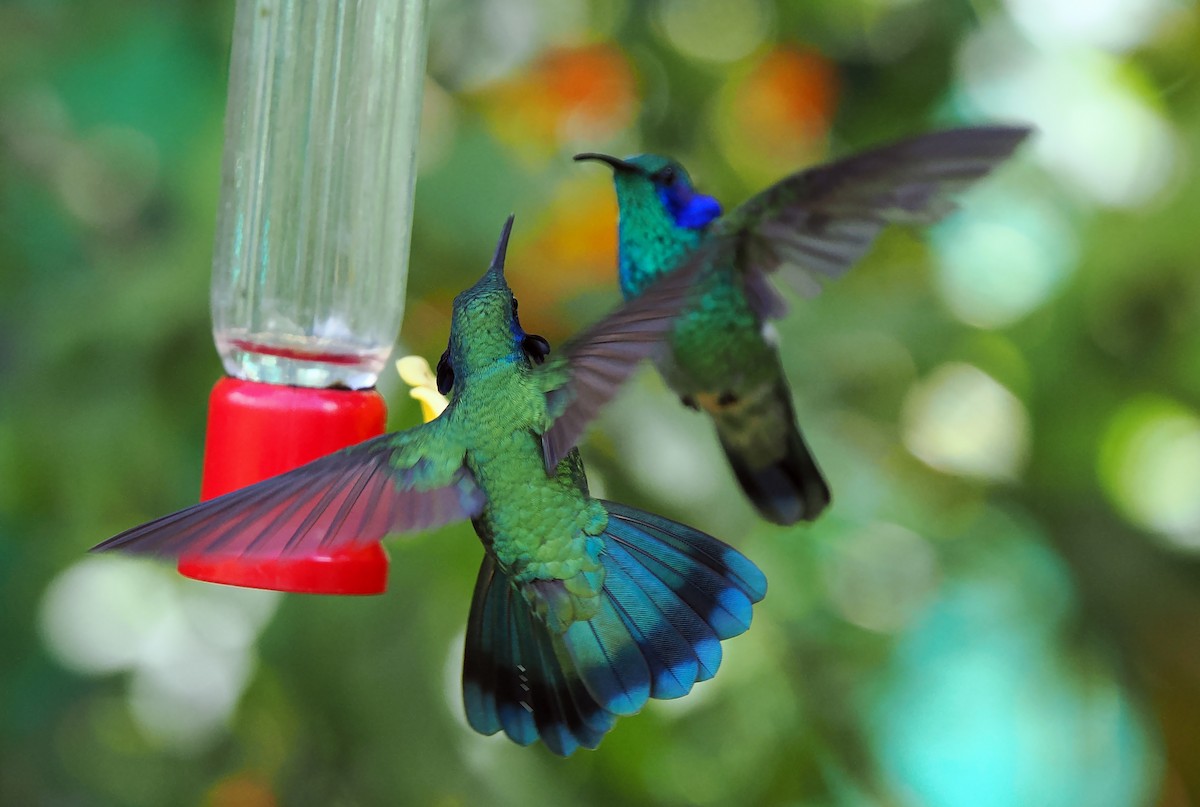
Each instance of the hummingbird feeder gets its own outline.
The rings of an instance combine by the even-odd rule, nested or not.
[[[385,432],[386,406],[374,385],[390,354],[403,314],[412,212],[416,143],[426,50],[426,0],[237,0],[226,116],[222,183],[213,263],[212,304],[214,338],[227,375],[217,382],[210,397],[201,497],[208,500]],[[178,568],[185,576],[216,583],[308,593],[375,594],[386,590],[388,558],[378,542],[364,549],[290,560],[180,557]]]

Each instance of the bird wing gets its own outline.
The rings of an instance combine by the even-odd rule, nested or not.
[[[705,244],[690,260],[701,263],[730,262],[741,268],[748,298],[760,316],[774,318],[786,312],[786,305],[765,277],[778,272],[803,296],[813,296],[821,290],[820,280],[839,278],[866,253],[883,228],[890,224],[931,224],[954,209],[949,196],[966,188],[1008,158],[1030,131],[1024,127],[990,126],[952,129],[918,136],[788,176],[716,221]]]
[[[688,301],[699,264],[690,264],[659,279],[633,300],[627,302],[569,342],[559,356],[551,359],[534,371],[540,387],[546,394],[548,425],[542,436],[546,473],[553,473],[559,462],[577,443],[587,425],[629,377],[639,362],[665,347],[665,338]]]
[[[480,515],[487,500],[464,462],[465,451],[448,438],[447,420],[439,419],[407,430],[371,439],[279,475],[125,531],[97,545],[92,551],[116,550],[169,557],[234,557],[259,559],[304,558],[374,543],[388,534],[426,529]]]

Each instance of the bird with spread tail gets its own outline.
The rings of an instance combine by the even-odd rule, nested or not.
[[[723,641],[749,629],[753,604],[765,597],[766,577],[746,556],[705,533],[635,508],[591,497],[576,444],[584,428],[640,361],[660,347],[692,283],[686,272],[664,279],[581,334],[553,358],[546,339],[524,332],[503,270],[511,216],[487,272],[454,300],[448,348],[437,365],[437,386],[451,401],[432,421],[364,442],[267,480],[129,530],[94,547],[170,557],[270,559],[306,557],[369,544],[383,537],[470,519],[485,549],[468,616],[462,690],[469,724],[482,734],[504,733],[522,746],[540,739],[559,756],[597,746],[617,717],[637,712],[651,698],[678,698],[718,672]]]
[[[768,322],[787,313],[786,303],[768,279],[777,274],[805,297],[819,293],[821,280],[838,278],[866,254],[883,228],[890,224],[928,225],[953,209],[948,197],[972,184],[1008,158],[1030,131],[1024,127],[987,126],[946,130],[915,137],[790,175],[725,214],[716,198],[697,192],[682,164],[665,156],[646,154],[623,159],[599,153],[579,153],[574,159],[602,161],[613,169],[618,208],[618,269],[620,290],[627,301],[637,299],[662,278],[685,269],[698,272],[692,297],[669,335],[670,351],[657,361],[661,373],[686,406],[707,412],[738,482],[764,519],[783,525],[815,519],[830,503],[830,490],[797,426],[791,393],[783,372],[775,334]]]

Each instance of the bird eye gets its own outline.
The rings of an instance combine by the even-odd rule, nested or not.
[[[449,356],[448,350],[443,353],[438,362],[436,370],[436,380],[438,391],[443,395],[447,395],[452,390],[455,378],[453,368]]]
[[[660,184],[668,186],[673,184],[677,178],[677,174],[673,166],[667,165],[654,174],[654,180]]]
[[[527,334],[522,343],[522,347],[525,353],[536,366],[542,364],[551,351],[548,341],[539,335]]]

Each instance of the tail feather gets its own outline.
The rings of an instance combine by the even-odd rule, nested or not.
[[[489,554],[481,567],[472,603],[464,663],[464,701],[470,726],[486,735],[501,731],[522,745],[540,738],[552,752],[566,757],[580,747],[595,748],[620,715],[636,713],[651,698],[675,698],[688,694],[696,682],[713,677],[722,659],[720,640],[745,632],[751,621],[751,606],[765,595],[766,581],[761,572],[742,554],[700,531],[621,505],[603,502],[610,515],[600,559],[606,576],[597,613],[592,619],[571,624],[563,634],[554,634],[535,615]]]
[[[596,748],[605,734],[613,728],[617,716],[603,707],[592,698],[581,678],[575,673],[569,654],[563,642],[552,640],[549,644],[554,656],[546,662],[556,664],[578,719],[574,723],[576,735],[582,746],[591,749]]]
[[[467,647],[475,649],[464,659],[464,703],[470,725],[483,734],[493,734],[502,729],[516,743],[527,746],[538,738],[539,733],[530,709],[522,708],[526,671],[534,666],[526,660],[530,640],[528,626],[518,623],[520,608],[513,609],[513,590],[497,572],[493,559],[486,557],[479,573],[466,640]],[[488,686],[477,685],[481,681],[491,682]]]
[[[719,540],[700,531],[656,515],[612,502],[606,502],[607,510],[619,519],[619,526],[630,526],[650,535],[651,541],[656,541],[675,550],[695,563],[703,565],[720,576],[727,578],[754,602],[758,602],[766,595],[766,577],[757,566],[742,554]],[[649,541],[642,541],[644,547],[653,546]]]
[[[536,728],[535,739],[538,735],[555,754],[567,756],[579,747],[580,742],[573,728],[574,706],[563,682],[561,673],[557,665],[546,664],[543,651],[544,640],[535,633],[535,620],[528,608],[513,608],[514,626],[519,642],[520,657],[525,671],[519,671],[520,693],[525,700],[519,706],[532,720]],[[515,592],[509,594],[510,598],[520,598]],[[539,673],[543,685],[538,684]]]
[[[639,563],[619,541],[615,540],[605,551],[624,572],[633,578],[661,617],[670,623],[688,647],[695,659],[697,667],[695,681],[703,681],[713,677],[720,663],[722,655],[719,637],[713,629],[685,600],[680,608],[674,604],[674,600],[679,598],[664,582]]]
[[[497,665],[506,673],[498,677],[499,686],[496,693],[497,716],[506,734],[520,745],[529,745],[538,739],[538,730],[528,703],[528,678],[532,666],[522,651],[521,628],[517,623],[514,605],[515,593],[509,586],[502,586],[496,600],[501,641],[499,645],[500,653]]]
[[[608,710],[619,716],[634,714],[642,708],[650,697],[651,685],[650,667],[635,639],[631,637],[617,610],[617,606],[606,583],[598,614],[590,620],[571,624],[563,636],[571,658],[589,693]]]
[[[801,520],[814,521],[831,501],[829,488],[797,426],[789,390],[782,380],[721,410],[711,412],[723,450],[742,489],[764,519],[780,525],[791,525]]]
[[[606,565],[605,589],[626,635],[621,638],[625,642],[632,638],[649,671],[649,697],[665,699],[681,697],[690,691],[697,678],[699,661],[691,646],[641,588],[617,563]]]
[[[692,609],[709,625],[719,639],[727,639],[745,632],[750,626],[753,601],[738,586],[731,586],[718,574],[705,565],[697,563],[687,556],[661,544],[655,546],[651,537],[641,531],[618,528],[612,529],[618,540],[627,540],[626,548],[643,567],[670,589],[678,600]]]
[[[486,736],[502,731],[517,744],[529,745],[540,737],[553,752],[565,757],[581,746],[594,749],[616,718],[594,701],[571,666],[562,664],[567,653],[541,622],[534,618],[524,600],[498,568],[491,555],[485,556],[478,576],[467,629],[463,676],[464,707],[470,726]]]
[[[469,723],[475,730],[485,735],[491,735],[501,730],[496,700],[498,686],[491,686],[501,668],[501,653],[497,645],[498,641],[507,637],[504,628],[496,617],[499,595],[503,593],[504,585],[495,585],[496,565],[490,554],[485,556],[477,577],[465,639],[466,652],[464,657],[463,684],[464,706]]]
[[[615,722],[615,716],[600,707],[590,696],[579,678],[566,673],[558,654],[565,656],[565,651],[555,649],[553,639],[537,643],[535,662],[538,668],[545,671],[547,683],[553,699],[548,712],[544,712],[534,705],[535,720],[543,737],[557,735],[559,741],[547,740],[547,747],[561,756],[568,756],[579,746],[594,750]]]

